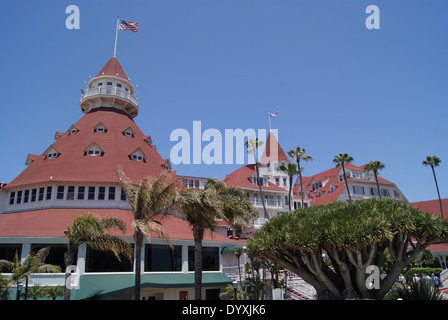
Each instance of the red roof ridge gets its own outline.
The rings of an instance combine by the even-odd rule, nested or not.
[[[264,164],[269,162],[272,161],[285,161],[290,162],[290,161],[283,150],[275,137],[275,135],[270,132],[268,136],[260,163]],[[277,151],[277,155],[271,155],[271,150],[271,146],[274,146],[274,148],[273,152]],[[275,148],[276,144],[277,148]]]

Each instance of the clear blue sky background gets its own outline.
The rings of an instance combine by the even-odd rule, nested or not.
[[[3,3],[0,53],[1,69],[0,85],[2,92],[0,124],[1,132],[0,181],[9,182],[23,170],[28,153],[41,154],[53,141],[54,131],[65,131],[83,116],[79,107],[80,91],[91,76],[95,76],[113,54],[116,17],[139,22],[139,32],[119,31],[117,56],[138,92],[140,114],[135,120],[145,134],[151,135],[161,155],[167,159],[175,142],[170,142],[170,133],[177,128],[192,130],[193,120],[201,120],[203,128],[229,129],[268,128],[268,109],[279,114],[272,122],[272,127],[278,129],[280,143],[285,151],[298,146],[305,147],[314,160],[306,165],[305,175],[315,174],[333,166],[332,160],[338,152],[348,153],[355,158],[354,165],[362,165],[371,160],[379,160],[387,165],[381,176],[396,183],[411,202],[437,198],[431,170],[421,164],[427,155],[438,155],[443,161],[437,172],[442,198],[448,197],[447,105],[448,101],[447,61],[448,55],[447,20],[448,2],[444,0],[373,0],[257,0],[79,1],[27,1],[17,0]],[[178,174],[222,178],[240,165],[175,165]],[[367,30],[365,7],[374,3],[380,8],[381,30]],[[81,12],[79,30],[66,30],[66,6],[76,4]]]

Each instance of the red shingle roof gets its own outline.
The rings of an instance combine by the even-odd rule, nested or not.
[[[303,181],[303,186],[306,191],[313,196],[313,201],[312,199],[311,205],[319,205],[327,203],[336,201],[339,197],[346,187],[344,180],[340,181],[338,175],[342,167],[334,167],[332,168],[309,177],[302,177]],[[316,183],[325,179],[329,179],[325,186],[318,189],[323,192],[318,198],[316,193],[312,189],[312,185],[313,179]],[[344,164],[345,168],[355,171],[364,171],[365,165],[358,167],[352,164],[348,163]],[[383,178],[378,176],[379,183],[384,184],[388,184],[393,185],[395,184]],[[298,178],[295,185],[293,188],[293,192],[296,193],[300,188],[300,183]],[[349,178],[347,182],[353,181],[357,181],[361,182],[370,180]],[[334,185],[334,190],[330,194],[330,185]]]
[[[112,216],[121,219],[126,225],[126,230],[125,235],[117,231],[112,233],[118,236],[129,237],[133,237],[133,230],[131,226],[133,215],[130,211],[115,209],[44,209],[32,211],[6,214],[0,215],[0,237],[64,237],[64,232],[69,225],[73,224],[75,217],[91,213],[101,217]],[[171,215],[167,215],[165,219],[161,220],[162,225],[168,232],[171,239],[182,240],[194,240],[190,225],[183,219]],[[229,239],[219,234],[207,232],[204,235],[204,241],[237,242],[242,242],[235,240]],[[154,234],[152,237],[157,238]]]
[[[428,212],[441,215],[439,200],[435,198],[435,200],[424,201],[409,203],[413,206],[417,208],[421,211],[424,212]],[[442,203],[442,208],[445,208],[444,212],[445,218],[447,217],[445,211],[447,211],[448,209],[448,198],[444,198],[446,199],[441,199]]]
[[[158,153],[154,146],[150,146],[144,142],[146,137],[132,119],[122,112],[112,108],[98,108],[85,115],[74,125],[79,131],[73,135],[68,131],[51,144],[60,153],[57,158],[46,158],[42,156],[31,156],[27,158],[32,161],[25,170],[14,179],[7,187],[47,182],[52,178],[52,182],[109,182],[114,183],[118,182],[115,171],[117,166],[121,166],[124,172],[132,182],[138,184],[144,176],[159,176],[163,169],[162,164],[166,162]],[[104,152],[103,156],[84,156],[84,150],[93,143],[99,146]],[[130,160],[129,155],[139,148],[146,156],[145,162]],[[108,128],[107,133],[99,132],[94,132],[94,127],[101,122]],[[129,127],[134,131],[134,137],[125,136],[122,132]]]
[[[128,78],[125,73],[122,67],[117,58],[113,57],[112,57],[100,71],[97,75],[96,77],[105,76],[111,76],[118,77],[123,79],[128,80]]]
[[[250,180],[253,175],[256,171],[255,164],[250,164],[252,165],[247,165],[243,166],[232,173],[226,176],[223,180],[227,186],[233,186],[241,188],[259,190],[259,186],[253,184]],[[269,182],[268,186],[262,186],[262,190],[278,191],[282,191],[287,192],[287,190],[276,185],[270,182]]]
[[[271,133],[269,133],[260,163],[265,164],[270,162],[271,161],[285,161],[290,162],[290,161],[283,150],[275,137],[275,135]]]

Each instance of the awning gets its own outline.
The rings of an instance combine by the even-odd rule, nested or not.
[[[80,276],[79,285],[79,289],[71,289],[71,300],[77,300],[88,299],[93,296],[100,299],[134,291],[135,278],[134,274],[85,274]],[[141,288],[183,288],[194,287],[194,273],[174,273],[170,274],[166,273],[164,274],[143,274],[141,277]],[[202,273],[202,287],[223,287],[232,282],[233,280],[222,273],[219,272],[215,273]]]
[[[234,254],[234,248],[236,247],[232,246],[230,247],[224,247],[221,252],[221,254]]]

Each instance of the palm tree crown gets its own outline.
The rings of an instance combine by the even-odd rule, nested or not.
[[[345,164],[354,161],[354,158],[350,156],[346,153],[339,153],[339,155],[335,156],[333,160],[334,163],[336,163],[336,167],[342,166],[346,188],[348,193],[349,199],[349,201],[351,201],[351,197],[350,192],[348,185],[347,178],[345,170]]]
[[[442,218],[444,217],[443,212],[442,203],[439,190],[435,172],[435,167],[440,166],[438,165],[442,162],[440,158],[439,158],[435,155],[431,156],[427,156],[425,160],[421,163],[425,166],[430,166],[432,170],[434,179],[435,181],[437,191],[439,200],[439,204]]]
[[[372,171],[374,174],[377,186],[378,194],[378,195],[381,199],[380,186],[379,188],[378,175],[378,171],[384,169],[385,167],[385,165],[379,161],[371,161],[366,165],[365,166],[364,171]]]

